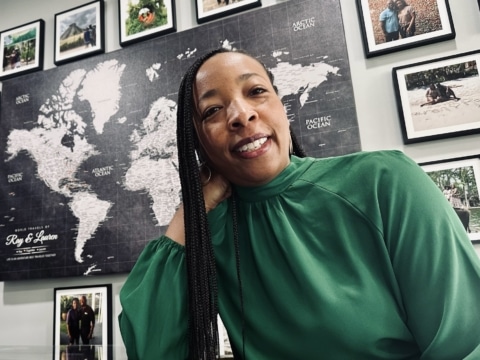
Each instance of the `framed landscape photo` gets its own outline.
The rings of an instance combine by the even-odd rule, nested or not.
[[[54,359],[72,358],[93,359],[112,359],[111,347],[112,341],[112,313],[111,284],[77,287],[63,287],[54,289],[54,350]]]
[[[143,40],[170,33],[176,31],[175,10],[175,4],[174,0],[119,0],[119,15],[120,37],[120,45],[125,46]]]
[[[196,5],[197,21],[199,24],[203,23],[240,12],[249,9],[261,6],[261,0],[195,0]]]
[[[55,14],[54,41],[54,64],[59,65],[76,60],[105,52],[104,36],[104,5],[103,0],[97,0],[60,13]]]
[[[427,0],[417,1],[395,0],[390,1],[384,0],[356,0],[365,54],[367,58],[447,40],[455,38],[455,31],[449,7],[448,0]]]
[[[393,68],[393,80],[403,137],[405,144],[480,133],[480,113],[477,106],[480,101],[480,79],[478,71],[478,65],[480,61],[480,50],[469,52],[404,66]]]
[[[480,182],[480,155],[475,155],[466,157],[436,161],[420,164],[423,169],[430,177],[443,193],[459,217],[472,242],[480,243],[480,194],[479,190]]]
[[[23,74],[44,69],[43,68],[44,42],[44,29],[45,27],[44,20],[41,19],[10,29],[0,32],[0,53],[2,60],[2,66],[0,70],[0,80],[2,80]]]

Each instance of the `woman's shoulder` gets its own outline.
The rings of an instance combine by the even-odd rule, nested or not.
[[[356,169],[363,169],[367,168],[370,169],[373,167],[377,168],[390,167],[394,164],[405,163],[411,164],[413,161],[409,157],[399,150],[381,150],[379,151],[363,151],[340,156],[316,159],[313,162],[313,166],[318,167],[325,168],[326,170],[333,169],[345,171],[350,171]]]
[[[330,188],[342,187],[350,183],[354,183],[358,185],[378,182],[380,178],[386,178],[399,177],[403,174],[418,171],[418,165],[411,159],[402,152],[398,150],[383,150],[381,151],[365,151],[339,156],[328,158],[323,158],[310,160],[312,163],[308,170],[302,175],[301,179],[307,182],[321,184]]]

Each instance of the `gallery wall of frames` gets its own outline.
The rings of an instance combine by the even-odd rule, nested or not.
[[[218,46],[246,49],[268,65],[282,85],[281,95],[293,127],[310,155],[322,158],[364,150],[400,149],[416,160],[452,204],[480,256],[480,77],[477,70],[480,57],[480,1],[412,0],[398,7],[396,21],[384,0],[242,0],[232,1],[193,0],[180,8],[180,0],[105,0],[83,1],[58,1],[52,9],[27,12],[19,22],[0,30],[1,82],[0,123],[0,271],[0,318],[11,319],[17,313],[47,322],[45,335],[35,337],[38,345],[56,345],[58,358],[63,357],[62,315],[74,299],[85,294],[102,315],[105,326],[99,336],[103,345],[122,344],[115,318],[121,310],[117,294],[145,243],[163,233],[179,196],[174,150],[166,160],[153,154],[166,153],[175,134],[173,122],[177,87],[183,72],[199,53]],[[17,294],[44,298],[28,316],[32,303]],[[13,335],[0,340],[0,344],[18,344]],[[94,356],[123,358],[110,350]],[[151,188],[152,179],[159,179],[157,188]]]

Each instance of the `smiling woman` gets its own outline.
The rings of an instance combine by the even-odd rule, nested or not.
[[[289,164],[289,147],[290,141],[289,122],[283,105],[275,90],[265,69],[257,60],[240,53],[222,53],[206,61],[197,73],[194,91],[198,99],[195,126],[205,162],[215,171],[231,183],[242,186],[253,186],[265,184],[278,175]]]
[[[368,152],[323,159],[306,158],[290,130],[283,106],[276,92],[271,73],[256,59],[244,53],[219,49],[198,58],[186,73],[180,85],[177,118],[179,165],[183,201],[163,237],[148,243],[120,292],[122,307],[119,322],[129,359],[216,359],[219,346],[217,319],[219,313],[228,333],[235,359],[297,359],[300,353],[304,359],[331,358],[377,359],[420,358],[451,359],[480,356],[479,307],[470,307],[480,296],[480,261],[457,215],[423,170],[414,162],[398,151]],[[457,311],[468,306],[469,312]]]

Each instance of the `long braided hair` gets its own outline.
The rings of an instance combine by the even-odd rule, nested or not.
[[[233,51],[220,48],[205,54],[193,63],[182,78],[178,96],[177,123],[177,140],[179,163],[179,171],[184,209],[185,233],[185,244],[188,284],[189,330],[189,358],[196,360],[211,360],[217,357],[219,345],[217,322],[218,308],[218,293],[215,261],[210,230],[208,225],[198,163],[199,159],[198,155],[201,151],[194,125],[195,107],[193,88],[196,75],[200,67],[211,57],[219,53]],[[291,133],[293,153],[301,157],[305,155],[293,133]],[[273,86],[273,74],[262,64],[266,71]]]

